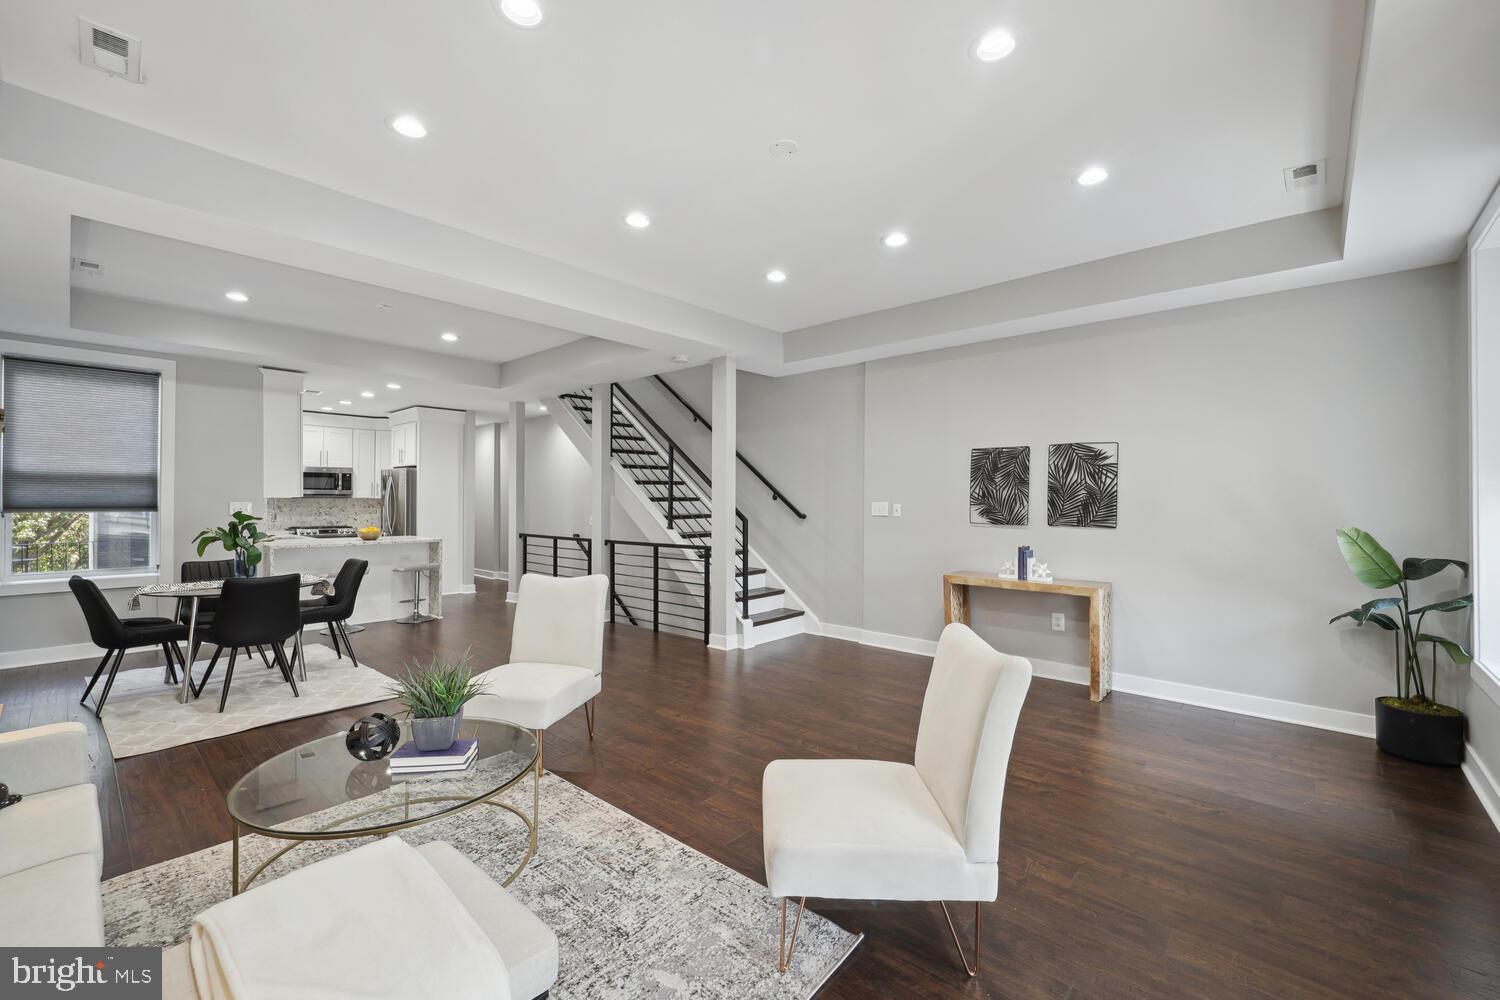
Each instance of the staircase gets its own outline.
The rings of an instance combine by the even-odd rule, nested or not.
[[[711,539],[711,483],[708,476],[675,443],[622,386],[611,385],[611,463],[650,514],[652,523],[638,525],[650,535],[681,544],[709,546]],[[747,648],[803,632],[809,623],[804,606],[756,556],[750,544],[751,526],[747,517],[736,508],[735,559],[737,630],[734,644]],[[586,435],[594,434],[591,394],[569,391],[557,399]]]

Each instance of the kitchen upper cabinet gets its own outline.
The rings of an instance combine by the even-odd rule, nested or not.
[[[388,471],[392,466],[392,454],[391,434],[390,430],[376,430],[375,444],[377,464],[377,472]]]
[[[357,497],[379,497],[379,475],[376,462],[377,448],[377,431],[357,429],[353,432],[353,495]]]
[[[302,430],[303,454],[302,464],[304,468],[313,467],[320,467],[328,464],[323,461],[324,449],[324,428],[318,427],[304,426]]]
[[[344,468],[352,467],[354,462],[354,431],[346,427],[324,427],[324,448],[326,459],[325,466]]]
[[[413,423],[392,426],[391,432],[391,459],[392,465],[416,465],[418,461],[417,450],[417,425]]]

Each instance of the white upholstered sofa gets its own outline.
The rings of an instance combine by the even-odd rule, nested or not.
[[[104,945],[101,887],[103,848],[96,787],[89,781],[88,735],[82,723],[67,722],[0,734],[0,780],[23,799],[0,812],[0,943],[7,947]]]

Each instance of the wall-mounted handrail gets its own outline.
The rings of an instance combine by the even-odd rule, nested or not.
[[[806,519],[807,515],[797,507],[753,464],[740,452],[736,450],[736,457],[749,471],[767,487],[771,494],[772,500],[782,502],[798,519]],[[713,426],[679,393],[660,375],[653,375],[654,380],[664,388],[692,417],[695,422],[700,423],[711,432]]]

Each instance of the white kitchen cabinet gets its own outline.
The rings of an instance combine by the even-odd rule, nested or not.
[[[377,432],[373,430],[354,429],[353,433],[353,495],[357,497],[379,497],[379,475],[376,462],[377,448],[376,442]]]
[[[393,465],[418,465],[417,444],[417,425],[413,423],[392,426],[391,434],[391,460]]]
[[[354,457],[353,429],[345,427],[324,427],[324,450],[326,458],[325,466],[341,468],[353,467]]]
[[[328,464],[323,461],[324,450],[324,427],[304,426],[302,430],[303,454],[302,464],[304,468],[313,467],[320,467]]]
[[[375,442],[377,465],[377,473],[387,471],[392,467],[392,457],[391,432],[387,430],[376,430]],[[379,478],[377,474],[377,484]]]

